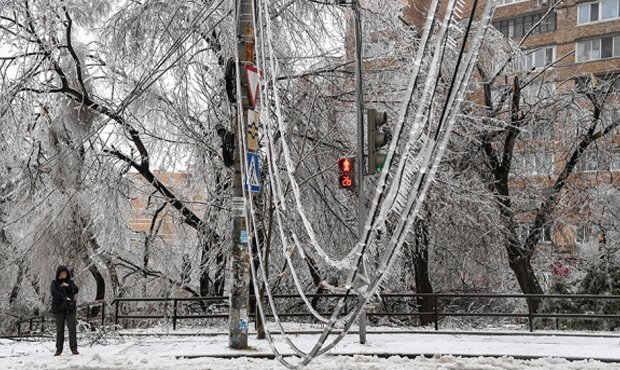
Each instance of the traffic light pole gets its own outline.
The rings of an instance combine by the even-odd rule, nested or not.
[[[238,15],[237,35],[238,43],[237,47],[238,59],[237,71],[241,80],[240,90],[236,96],[241,98],[241,112],[237,112],[233,121],[232,131],[236,136],[237,147],[234,151],[233,202],[233,212],[232,251],[231,256],[232,260],[231,275],[232,284],[229,305],[229,346],[234,349],[248,349],[249,298],[250,266],[250,261],[248,249],[249,231],[245,219],[246,206],[243,200],[243,178],[241,162],[243,160],[241,142],[239,135],[245,135],[247,131],[246,119],[250,105],[247,76],[244,72],[246,65],[254,65],[254,17],[253,0],[236,0]]]
[[[357,181],[358,199],[358,240],[361,240],[363,235],[366,217],[364,180],[365,176],[364,139],[364,109],[362,75],[362,34],[361,17],[359,4],[359,0],[352,0],[352,7],[354,15],[355,41],[355,48],[356,88],[357,122],[357,159],[358,169],[357,173],[358,177]],[[361,345],[366,343],[366,311],[363,309],[359,318],[359,336]],[[362,261],[361,274],[366,277],[365,261]]]

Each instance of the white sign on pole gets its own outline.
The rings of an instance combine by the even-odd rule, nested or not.
[[[243,197],[233,197],[231,201],[231,208],[233,215],[233,217],[241,217],[245,216],[245,201]]]

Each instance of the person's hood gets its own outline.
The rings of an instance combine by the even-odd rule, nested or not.
[[[56,279],[59,280],[59,274],[63,271],[65,271],[67,274],[67,279],[71,279],[72,277],[72,275],[68,267],[64,265],[59,265],[56,272]]]

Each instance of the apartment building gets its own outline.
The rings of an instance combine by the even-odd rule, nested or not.
[[[510,67],[515,74],[529,71],[531,75],[541,73],[543,82],[530,85],[522,91],[522,101],[532,104],[546,93],[550,95],[558,89],[583,91],[595,85],[612,91],[609,97],[613,104],[618,104],[620,93],[620,0],[603,0],[589,1],[571,0],[559,2],[555,0],[498,0],[493,19],[491,24],[507,38],[521,44],[524,56]],[[516,192],[529,186],[550,187],[564,167],[568,152],[577,140],[566,142],[566,121],[572,118],[567,116],[549,124],[534,125],[522,130],[513,160],[513,170],[517,175],[511,183]],[[601,186],[619,190],[620,178],[620,136],[617,129],[604,139],[589,148],[581,157],[571,177],[571,186],[565,192],[565,197],[577,199],[577,192],[590,192]],[[577,256],[586,250],[591,252],[597,248],[602,233],[618,234],[618,230],[608,230],[609,226],[589,219],[581,213],[567,214],[545,226],[541,244],[548,244],[569,256]],[[431,0],[406,0],[403,18],[419,28],[423,27]],[[531,225],[527,215],[521,215],[523,224],[518,227],[523,238]],[[466,6],[472,7],[472,0],[465,0]],[[478,6],[483,6],[485,1],[480,1]],[[573,134],[574,139],[579,136],[578,132]]]
[[[526,39],[524,45],[527,51],[527,58],[524,62],[523,69],[540,68],[552,64],[557,71],[557,80],[562,81],[574,77],[578,78],[593,75],[599,79],[615,80],[616,89],[620,88],[620,83],[617,78],[620,68],[620,42],[620,0],[580,1],[567,1],[554,6],[553,0],[528,0],[524,1],[500,0],[494,18],[493,25],[505,36],[518,41],[525,36],[528,31],[544,17],[538,26],[533,29]]]
[[[552,0],[498,0],[492,24],[506,37],[518,42],[527,35],[523,45],[526,50],[527,57],[522,63],[523,69],[540,68],[553,63],[558,73],[558,80],[563,80],[570,77],[591,74],[600,78],[611,79],[613,75],[620,72],[620,46],[620,0],[607,0],[587,1],[571,0],[560,2]],[[407,0],[408,4],[404,11],[404,18],[419,27],[423,26],[428,8],[432,0]],[[472,0],[466,0],[467,5],[471,6]],[[620,82],[616,82],[616,87],[620,89]],[[478,6],[483,6],[485,1],[481,1]]]

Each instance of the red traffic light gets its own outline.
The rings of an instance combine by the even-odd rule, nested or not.
[[[339,181],[340,187],[348,189],[352,188],[354,183],[353,179],[350,175],[342,174],[340,175],[339,176]]]
[[[354,165],[354,159],[345,157],[346,158],[340,158],[338,161],[338,165],[341,173],[350,173],[353,171]]]
[[[347,189],[352,189],[354,186],[354,167],[355,169],[354,162],[355,164],[354,158],[347,157],[343,157],[338,159],[339,175],[339,187]]]

